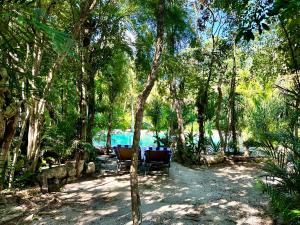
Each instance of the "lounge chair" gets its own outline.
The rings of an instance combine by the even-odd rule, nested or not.
[[[170,152],[168,151],[160,151],[150,150],[146,150],[145,153],[145,174],[151,170],[149,169],[163,170],[161,169],[167,168],[167,174],[169,174],[170,160]]]
[[[121,147],[117,147],[116,149],[115,147],[115,151],[117,158],[117,173],[118,173],[122,170],[127,169],[129,168],[131,164],[131,160],[132,158],[133,152],[132,148]],[[138,158],[140,162],[141,160],[141,153],[139,150],[139,154]]]

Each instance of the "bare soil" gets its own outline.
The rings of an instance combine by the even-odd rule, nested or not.
[[[268,204],[268,198],[255,188],[255,180],[261,174],[259,164],[227,165],[218,166],[207,168],[191,169],[172,162],[169,176],[156,173],[139,177],[140,183],[140,192],[142,205],[141,209],[143,216],[143,224],[172,224],[235,225],[269,225],[273,224],[271,217],[267,214]],[[101,224],[106,225],[131,224],[131,211],[129,181],[129,174],[119,175],[113,175],[81,180],[71,184],[67,184],[61,192],[57,193],[39,196],[50,199],[42,204],[37,203],[35,207],[13,221],[13,224],[45,224],[49,225],[64,224]]]

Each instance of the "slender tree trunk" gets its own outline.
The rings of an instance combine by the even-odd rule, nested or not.
[[[109,110],[108,121],[108,129],[107,133],[106,148],[106,154],[109,154],[109,150],[111,149],[111,140],[112,124],[113,114],[113,110]]]
[[[95,113],[95,77],[95,73],[94,73],[90,71],[89,75],[88,100],[88,117],[87,136],[87,142],[91,144],[92,144],[93,136],[93,132]]]
[[[9,88],[8,89],[9,76],[6,69],[2,67],[0,67],[0,105],[0,191],[2,190],[5,173],[4,175],[4,166],[7,160],[9,152],[10,145],[12,141],[16,129],[16,125],[18,118],[18,112],[19,104],[15,102],[15,99],[11,95]]]
[[[147,82],[143,90],[138,97],[136,114],[135,115],[135,123],[133,141],[133,150],[134,152],[132,158],[132,163],[130,169],[130,179],[131,193],[132,215],[133,225],[137,225],[141,223],[140,203],[140,199],[138,185],[138,175],[137,177],[138,169],[138,158],[139,150],[140,132],[142,125],[143,118],[144,106],[149,95],[154,85],[157,76],[157,72],[159,64],[159,60],[162,52],[163,43],[164,27],[164,4],[165,4],[164,0],[159,0],[158,4],[157,21],[157,36],[154,56],[150,72],[148,76]]]
[[[134,132],[134,123],[135,125],[134,116],[134,102],[133,93],[131,96],[131,132]]]
[[[295,105],[296,117],[297,115],[296,121],[294,127],[294,134],[296,138],[299,138],[299,130],[298,132],[299,128],[299,108],[300,102],[299,104],[299,99],[297,99]],[[299,85],[300,83],[298,79]]]
[[[198,114],[199,133],[198,150],[199,158],[200,160],[200,155],[202,151],[205,155],[206,153],[205,138],[205,130],[206,114],[205,116],[206,108],[208,103],[210,83],[212,78],[214,62],[215,62],[214,52],[215,48],[215,41],[214,30],[212,27],[212,32],[211,36],[212,40],[212,45],[211,56],[210,60],[208,77],[207,79],[204,88],[201,84],[202,88],[198,90],[198,95],[196,103]],[[215,19],[213,19],[213,26],[214,28]],[[211,12],[213,16],[214,18],[214,14]]]
[[[35,172],[38,159],[40,155],[40,141],[41,135],[44,119],[44,114],[46,101],[45,98],[40,98],[37,96],[33,95],[32,105],[29,111],[30,115],[29,116],[29,123],[28,138],[27,155],[28,159],[31,164],[28,171]],[[56,61],[53,65],[48,74],[46,81],[46,86],[44,87],[43,96],[46,97],[50,88],[53,77],[59,66],[60,66],[66,55],[66,53],[59,56]]]
[[[220,153],[223,154],[225,153],[225,143],[224,139],[220,126],[220,119],[222,104],[223,99],[221,86],[222,84],[222,76],[220,73],[217,90],[218,90],[217,105],[216,113],[215,124],[218,131],[221,146]]]
[[[19,116],[17,114],[7,120],[7,122],[3,140],[1,144],[1,148],[0,161],[0,192],[3,188],[2,182],[3,178],[2,175],[4,175],[4,168],[7,157],[9,153],[10,146],[14,136]]]
[[[200,159],[200,155],[202,151],[205,155],[206,154],[205,139],[205,109],[206,105],[205,101],[206,97],[200,96],[198,100],[197,98],[197,103],[198,121],[199,129],[198,154],[199,159]]]
[[[79,140],[86,141],[87,131],[87,89],[86,84],[87,78],[86,67],[85,58],[85,54],[83,49],[81,49],[81,71],[79,74],[77,81],[78,102],[78,112],[79,114],[77,131]]]
[[[18,142],[16,146],[13,151],[13,159],[11,167],[11,171],[10,171],[8,187],[11,188],[13,184],[14,178],[15,169],[21,146],[23,138],[26,128],[26,126],[28,118],[29,113],[26,109],[26,116],[25,114],[22,118],[22,124],[20,133],[18,138]]]
[[[237,143],[236,123],[237,121],[236,117],[235,102],[235,98],[236,92],[235,94],[236,82],[236,60],[235,51],[235,47],[234,45],[233,52],[233,65],[231,82],[230,91],[230,99],[229,103],[230,113],[230,128],[232,136],[232,142],[233,146],[234,154],[238,154]]]
[[[184,122],[182,114],[182,100],[179,95],[181,89],[177,87],[181,85],[177,85],[176,74],[175,74],[172,69],[171,71],[174,77],[171,82],[170,89],[171,95],[173,99],[173,109],[174,109],[176,113],[177,123],[178,140],[177,147],[177,154],[180,161],[181,161],[183,160],[182,155],[183,150],[184,152],[185,146],[185,141],[184,126]],[[176,43],[175,36],[176,29],[174,26],[169,37],[170,46],[169,50],[171,55],[174,57],[175,55],[175,47]],[[183,81],[178,81],[181,82]]]
[[[171,83],[170,91],[171,91],[173,99],[173,107],[175,110],[177,119],[178,131],[178,141],[177,148],[179,160],[183,160],[182,157],[182,151],[184,150],[185,146],[184,124],[182,113],[182,103],[178,96],[177,91],[176,81],[174,78]]]
[[[161,143],[159,135],[159,131],[156,125],[155,127],[155,135],[157,142],[157,147],[161,147]]]
[[[66,87],[62,89],[61,97],[62,101],[62,105],[61,110],[62,117],[63,119],[67,119],[68,111],[68,85],[69,87],[68,82],[69,84],[68,78],[63,78],[65,79],[64,82],[64,87]]]

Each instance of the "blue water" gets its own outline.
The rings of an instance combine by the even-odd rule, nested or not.
[[[133,136],[133,132],[121,132],[123,133],[118,133],[112,134],[112,146],[123,145],[132,145]],[[142,132],[141,134],[140,141],[140,146],[143,147],[147,147],[151,146],[156,147],[157,145],[154,141],[156,140],[155,139],[152,133],[146,133]],[[106,146],[106,134],[103,134],[99,133],[94,137],[93,144],[95,146],[103,147]]]

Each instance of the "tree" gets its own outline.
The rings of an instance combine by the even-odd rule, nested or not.
[[[127,86],[127,77],[128,67],[127,63],[128,61],[128,57],[126,57],[125,53],[118,50],[113,53],[110,61],[104,66],[103,73],[104,78],[103,81],[106,85],[106,90],[108,97],[108,124],[107,139],[106,143],[107,151],[111,148],[111,134],[113,126],[113,114],[115,110],[115,106],[117,98],[121,96]]]
[[[46,74],[45,83],[42,89],[41,94],[37,95],[33,93],[31,106],[29,112],[29,123],[28,140],[27,155],[28,159],[31,163],[29,170],[33,172],[36,170],[37,162],[39,157],[40,151],[40,136],[42,129],[43,116],[44,114],[46,102],[46,97],[48,94],[51,87],[53,78],[66,57],[68,53],[68,48],[57,53],[56,57],[51,64]],[[96,0],[87,0],[80,3],[80,10],[78,18],[78,22],[75,23],[71,35],[74,40],[78,40],[81,32],[80,28],[82,24],[88,17],[91,12],[95,7],[97,2]],[[35,78],[40,75],[40,68],[44,51],[41,46],[43,42],[43,35],[38,32],[35,38],[35,43],[33,47],[33,60],[34,62],[32,70],[32,77]],[[32,89],[36,89],[36,85],[34,81],[30,84]],[[69,44],[69,40],[67,40],[66,46],[70,45]],[[43,21],[44,24],[47,21]],[[46,14],[44,18],[46,18]]]
[[[138,163],[139,145],[140,137],[140,132],[142,125],[143,116],[144,108],[146,101],[154,85],[155,81],[157,77],[157,72],[160,58],[162,51],[163,46],[164,26],[164,14],[165,4],[164,0],[159,0],[157,4],[156,20],[157,26],[155,50],[151,67],[151,69],[148,75],[147,81],[144,87],[142,92],[139,94],[136,108],[135,119],[133,142],[132,147],[134,152],[132,158],[132,163],[130,169],[130,181],[131,191],[132,213],[132,219],[134,225],[140,224],[141,217],[140,212],[140,199],[138,187],[138,179],[137,175]]]

